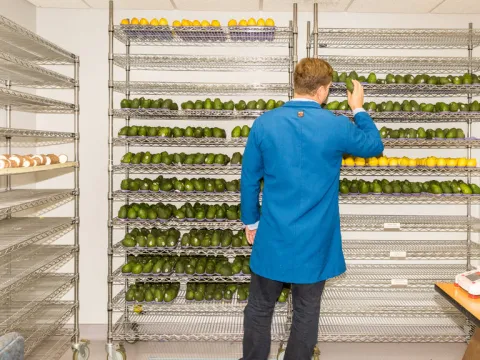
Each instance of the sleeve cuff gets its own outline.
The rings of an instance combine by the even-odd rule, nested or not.
[[[366,110],[362,108],[358,108],[354,110],[353,109],[353,114],[354,116],[358,114],[359,113],[366,112]]]
[[[245,226],[250,230],[257,230],[259,225],[259,224],[258,220],[257,222],[253,224],[247,225]]]

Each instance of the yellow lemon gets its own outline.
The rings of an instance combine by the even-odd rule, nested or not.
[[[147,19],[146,18],[142,18],[140,21],[140,25],[149,25],[149,23]]]
[[[398,162],[397,158],[389,158],[388,161],[388,166],[393,167],[394,167],[398,166]]]
[[[135,17],[133,19],[132,17],[131,24],[134,25],[138,25],[140,23],[138,19]]]
[[[231,19],[228,23],[229,28],[230,27],[234,27],[237,26],[237,21],[235,19]]]
[[[192,26],[201,26],[201,22],[198,20],[194,20],[192,24]]]
[[[156,19],[152,19],[150,23],[150,25],[155,26],[159,26],[159,21]]]
[[[177,27],[183,26],[182,25],[182,24],[179,20],[175,20],[172,24],[172,26]]]
[[[409,158],[405,157],[404,157],[400,159],[399,164],[400,166],[407,167],[409,164]]]
[[[456,158],[448,158],[446,162],[446,165],[449,167],[456,167],[458,162],[458,159]]]
[[[356,159],[355,157],[355,165],[358,166],[365,166],[365,162],[366,163],[364,158],[357,157]]]
[[[345,159],[345,166],[354,166],[355,164],[355,162],[353,158],[351,157],[349,157]]]
[[[256,20],[254,18],[250,18],[248,21],[247,25],[250,26],[256,26],[257,24]]]
[[[168,26],[168,20],[164,18],[161,18],[159,21],[159,25],[162,26]]]
[[[446,159],[442,158],[438,158],[437,161],[437,166],[441,167],[445,167],[447,164],[447,163]]]
[[[379,165],[379,159],[378,159],[374,157],[368,159],[368,165],[372,167],[375,167]]]
[[[191,21],[190,21],[186,19],[182,19],[182,21],[181,25],[184,26],[192,26],[192,25]]]
[[[242,19],[239,23],[238,25],[241,26],[247,26],[247,21],[244,19]]]
[[[205,20],[204,19],[201,23],[201,26],[205,27],[209,27],[210,26],[210,22],[209,22]]]
[[[468,163],[466,158],[459,158],[457,164],[458,167],[466,167]]]
[[[417,159],[412,159],[414,158],[408,160],[408,166],[411,167],[416,167],[417,165]]]
[[[121,25],[129,25],[130,23],[130,21],[127,17],[125,20],[124,18],[121,22]]]
[[[259,18],[261,19],[258,19],[257,24],[257,26],[265,26],[266,24],[264,19],[263,18]]]
[[[468,167],[476,167],[477,165],[477,159],[473,158],[474,159],[468,159],[467,164]]]
[[[217,20],[212,20],[211,25],[214,27],[220,27],[221,25],[221,23]]]
[[[269,18],[266,20],[266,26],[275,26],[275,23],[273,19]]]
[[[437,164],[437,159],[432,157],[428,158],[427,158],[426,162],[426,166],[431,167],[435,167]]]
[[[379,166],[384,167],[388,166],[388,162],[389,163],[387,158],[383,156],[379,158],[378,161]]]

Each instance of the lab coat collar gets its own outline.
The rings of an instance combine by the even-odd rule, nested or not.
[[[294,99],[289,101],[283,106],[287,107],[298,108],[314,108],[321,109],[321,105],[314,101],[308,101],[296,100]]]

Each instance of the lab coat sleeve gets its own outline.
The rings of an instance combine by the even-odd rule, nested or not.
[[[382,153],[384,147],[378,130],[370,116],[367,112],[359,112],[354,116],[355,124],[349,121],[344,121],[344,128],[341,147],[343,152],[351,155],[366,158],[376,156]]]
[[[261,124],[260,126],[257,120],[252,127],[247,142],[242,162],[241,185],[241,219],[244,224],[253,224],[260,220],[260,206],[259,202],[260,182],[264,175],[264,170],[263,157],[259,145],[261,137]]]

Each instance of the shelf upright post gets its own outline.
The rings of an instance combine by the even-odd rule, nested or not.
[[[293,41],[293,36],[290,40],[288,45],[289,49],[289,57],[290,61],[289,72],[289,89],[288,94],[289,100],[294,97],[293,96],[292,92],[292,88],[293,80],[292,82],[293,76],[293,67],[294,59],[293,61],[294,56]],[[293,21],[289,21],[289,27],[292,31],[293,34]]]
[[[109,0],[109,26],[108,30],[109,34],[109,52],[108,56],[109,66],[109,77],[108,88],[109,92],[108,133],[108,189],[108,276],[108,304],[107,309],[108,315],[107,338],[107,353],[111,353],[113,342],[113,335],[112,331],[113,325],[113,306],[112,302],[113,298],[113,281],[112,277],[113,265],[113,225],[112,221],[113,217],[113,105],[113,86],[114,78],[113,74],[114,70],[113,58],[114,44],[114,28],[113,15],[114,5],[113,0]]]
[[[473,24],[469,22],[469,28],[468,51],[468,71],[471,75],[473,68],[472,64],[473,60]],[[472,225],[468,224],[467,239],[467,270],[470,270],[471,264],[471,226]],[[472,216],[472,206],[470,198],[467,205],[467,216],[469,223]],[[471,139],[472,133],[472,121],[470,117],[468,120],[467,137]],[[472,149],[471,145],[467,145],[467,158],[470,159],[472,154]],[[468,172],[467,179],[468,184],[472,183],[471,182],[471,174],[472,173]],[[469,105],[472,101],[472,95],[470,92],[467,97]]]
[[[294,2],[293,7],[293,58],[290,84],[291,98],[293,98],[294,92],[294,80],[293,76],[294,74],[295,68],[298,62],[298,4]]]
[[[75,220],[74,229],[74,244],[75,248],[74,263],[76,278],[75,276],[74,291],[75,304],[79,303],[79,229],[80,207],[79,198],[80,194],[79,183],[79,114],[80,110],[79,103],[79,70],[80,64],[79,57],[76,55],[74,62],[74,103],[75,107],[74,112],[74,160],[77,164],[74,169],[74,222]],[[74,321],[74,327],[75,333],[74,340],[74,344],[79,344],[79,306],[75,306]]]
[[[318,58],[319,48],[319,36],[318,31],[319,27],[318,18],[318,4],[316,1],[314,4],[314,14],[313,33],[313,43],[314,41],[313,48],[313,54],[314,58]]]
[[[311,22],[309,21],[307,21],[307,46],[306,44],[307,57],[310,58],[311,56]]]
[[[5,109],[6,111],[6,127],[11,129],[11,125],[12,111],[11,105],[6,105]],[[6,140],[7,154],[11,156],[11,136],[7,135],[9,136],[6,136]],[[11,175],[7,175],[6,178],[6,190],[9,191],[11,190]],[[9,89],[11,88],[11,81],[7,80],[5,83],[6,88]],[[11,215],[10,213],[8,217],[12,216]]]

